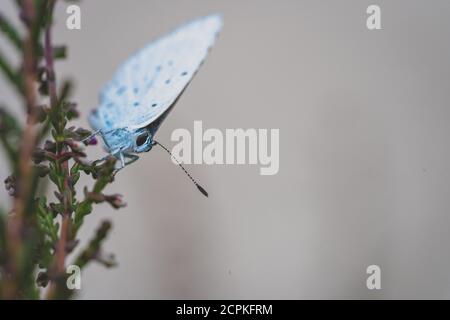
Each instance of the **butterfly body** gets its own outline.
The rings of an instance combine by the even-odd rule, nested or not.
[[[218,15],[211,15],[188,23],[169,34],[149,44],[132,56],[119,68],[110,82],[105,85],[100,95],[100,106],[92,112],[89,119],[92,127],[102,136],[106,150],[119,159],[122,167],[127,164],[124,158],[129,157],[135,162],[137,153],[149,151],[155,143],[154,136],[162,122],[173,107],[203,62],[212,46],[222,26],[222,18]]]
[[[136,153],[146,152],[150,150],[152,145],[152,141],[151,136],[147,128],[140,129],[119,128],[101,133],[106,148],[108,152],[114,155],[121,152]]]

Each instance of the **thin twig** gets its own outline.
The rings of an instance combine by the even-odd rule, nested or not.
[[[24,77],[26,99],[28,114],[27,124],[23,132],[20,146],[18,195],[14,201],[14,208],[13,213],[8,222],[7,237],[8,235],[8,251],[10,256],[9,263],[9,270],[12,276],[11,281],[7,281],[4,290],[4,296],[7,298],[14,298],[20,295],[18,286],[19,268],[21,256],[23,249],[22,238],[25,218],[30,195],[31,180],[33,173],[33,169],[30,163],[31,156],[35,148],[35,144],[37,139],[37,131],[34,125],[36,122],[35,104],[36,100],[35,83],[36,77],[35,57],[32,40],[32,31],[35,15],[34,0],[24,0],[23,5],[23,11],[28,22],[27,35],[24,42],[23,71]]]
[[[70,206],[72,202],[72,197],[69,184],[70,174],[68,163],[68,161],[63,161],[60,168],[64,175],[64,190],[60,190],[63,196],[62,203],[64,210],[62,217],[61,231],[56,250],[55,270],[56,274],[54,275],[56,278],[65,273],[66,247],[68,236],[68,232],[70,228]],[[54,67],[54,53],[52,39],[52,15],[55,3],[55,0],[50,0],[48,6],[48,10],[50,17],[45,30],[44,41],[44,53],[46,65],[47,78],[50,100],[50,104],[54,113],[58,112],[58,110],[53,110],[59,105],[58,101],[56,83],[56,77]],[[53,280],[47,297],[51,299],[55,292],[57,284]],[[58,157],[65,152],[65,148],[61,143],[57,141],[57,155]],[[62,128],[55,128],[58,134],[62,134]]]

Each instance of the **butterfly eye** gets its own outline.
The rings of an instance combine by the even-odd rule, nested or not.
[[[136,140],[136,144],[138,147],[141,146],[147,141],[148,135],[147,133],[142,133],[144,134],[139,135]]]

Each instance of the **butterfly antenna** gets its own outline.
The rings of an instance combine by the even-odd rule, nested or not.
[[[172,154],[170,150],[169,150],[164,146],[162,144],[155,140],[153,140],[153,145],[158,145],[163,149],[174,159],[177,164],[185,173],[195,185],[198,189],[204,196],[208,197],[208,192],[200,185],[197,182],[184,167],[176,157]]]
[[[92,138],[101,133],[101,130],[96,130],[96,131],[92,133],[87,137],[81,140],[82,143],[86,143],[90,141]]]

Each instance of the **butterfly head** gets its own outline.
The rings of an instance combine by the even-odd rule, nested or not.
[[[134,134],[134,152],[139,153],[146,152],[150,151],[153,145],[153,137],[149,130],[146,128],[142,128],[144,129],[137,130]]]

